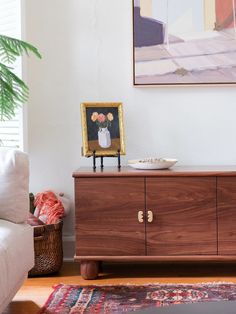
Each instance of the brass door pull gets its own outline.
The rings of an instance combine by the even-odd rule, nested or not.
[[[150,209],[148,212],[148,222],[151,223],[153,222],[153,213]]]
[[[143,223],[144,221],[144,215],[143,211],[139,211],[138,214],[138,219],[139,223]]]

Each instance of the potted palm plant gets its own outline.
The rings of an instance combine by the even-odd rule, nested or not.
[[[16,109],[27,101],[28,97],[29,91],[28,87],[25,82],[14,73],[14,64],[17,58],[21,56],[25,53],[28,55],[32,53],[41,59],[41,55],[37,48],[26,42],[21,40],[2,35],[0,35],[0,120],[9,120],[13,118],[15,114]]]

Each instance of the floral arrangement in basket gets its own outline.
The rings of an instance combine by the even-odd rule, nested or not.
[[[111,113],[109,113],[106,115],[102,113],[99,114],[98,112],[93,112],[92,116],[91,114],[91,119],[98,127],[98,142],[100,147],[105,148],[109,148],[111,145],[111,137],[110,132],[107,128],[112,126],[112,122],[114,119],[113,114]]]

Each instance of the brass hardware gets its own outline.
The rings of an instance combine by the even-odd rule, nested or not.
[[[148,222],[151,223],[153,222],[153,213],[150,209],[148,212]]]
[[[144,215],[143,211],[139,211],[138,214],[138,219],[139,223],[143,223],[144,221]]]

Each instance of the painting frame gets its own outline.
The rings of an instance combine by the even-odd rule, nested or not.
[[[135,46],[135,2],[138,1],[143,1],[141,0],[132,0],[132,54],[133,58],[132,67],[133,77],[132,79],[134,88],[135,87],[162,87],[160,88],[167,87],[217,87],[221,86],[230,87],[234,87],[236,84],[236,77],[234,81],[228,80],[219,81],[193,82],[157,82],[159,83],[153,82],[143,83],[137,82],[136,77],[136,67]],[[236,2],[234,10],[235,14],[235,19],[236,17]],[[236,67],[234,64],[235,72],[235,77],[236,75]],[[236,26],[235,28],[235,34],[236,34]],[[235,22],[234,20],[234,24],[236,25]],[[236,35],[235,35],[235,39],[236,39]]]
[[[92,156],[94,151],[96,151],[96,156],[116,156],[119,150],[121,155],[126,155],[125,146],[124,121],[123,114],[123,104],[120,102],[84,102],[80,104],[81,115],[82,137],[82,145],[83,143],[82,151],[82,155],[86,157]],[[91,129],[91,122],[89,119],[89,111],[91,120],[93,115],[98,113],[99,115],[105,113],[102,111],[109,112],[105,115],[108,116],[111,114],[110,123],[107,119],[110,129],[112,126],[112,122],[116,123],[116,133],[119,137],[114,139],[110,134],[111,147],[107,148],[101,147],[99,149],[97,144],[99,140],[97,138],[96,142],[89,140],[90,133],[89,126]],[[100,124],[95,120],[96,115],[92,122]],[[117,141],[114,146],[113,141]],[[92,116],[90,115],[93,111]],[[96,143],[96,147],[94,146]]]

